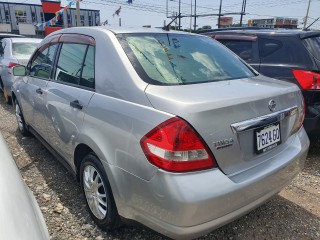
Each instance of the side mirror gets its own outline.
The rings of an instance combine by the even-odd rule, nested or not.
[[[19,66],[14,66],[13,69],[13,75],[16,76],[26,76],[26,67],[21,65],[17,65]]]

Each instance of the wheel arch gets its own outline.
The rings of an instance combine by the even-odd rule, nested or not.
[[[16,97],[14,92],[12,92],[12,97],[11,95],[12,98],[12,102],[14,107],[14,103],[16,102]]]
[[[92,149],[88,145],[81,143],[77,145],[74,152],[74,164],[76,172],[76,177],[78,182],[79,181],[80,173],[79,175],[81,163],[84,157],[90,153],[92,153],[96,155]]]
[[[3,90],[4,86],[3,84],[1,74],[0,77],[0,85]]]
[[[82,161],[86,155],[90,154],[90,153],[95,155],[99,160],[103,166],[108,179],[115,202],[118,209],[119,211],[119,204],[121,197],[121,195],[119,191],[119,187],[116,181],[116,177],[113,175],[115,174],[109,166],[109,164],[106,160],[102,159],[102,152],[92,139],[91,140],[92,144],[88,144],[86,141],[78,144],[75,149],[74,152],[74,165],[76,174],[76,178],[79,183],[80,181],[80,169]]]

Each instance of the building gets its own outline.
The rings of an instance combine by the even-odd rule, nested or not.
[[[259,19],[251,19],[253,20],[249,22],[251,23],[252,21],[252,26],[256,27],[267,28],[280,28],[297,29],[298,25],[298,20],[297,18],[293,18],[275,17],[277,18]]]
[[[31,35],[35,35],[38,37],[42,37],[55,30],[63,28],[73,27],[77,25],[76,8],[70,8],[64,11],[60,19],[54,26],[46,27],[47,29],[42,29],[35,27],[33,27],[35,23],[42,23],[50,20],[54,17],[56,12],[63,8],[60,1],[54,1],[42,0],[41,3],[43,4],[36,4],[0,2],[0,32],[9,32],[18,34]],[[96,26],[100,24],[100,10],[82,9],[80,11],[80,26]]]
[[[225,17],[221,16],[220,19],[220,24],[218,21],[218,24],[217,25],[221,27],[219,28],[227,28],[232,26],[233,22],[233,17]],[[219,21],[219,17],[218,20]]]

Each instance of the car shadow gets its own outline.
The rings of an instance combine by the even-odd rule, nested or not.
[[[307,159],[303,171],[304,172],[311,175],[315,176],[320,177],[320,136],[318,137],[312,136],[308,139],[310,139],[310,146]]]

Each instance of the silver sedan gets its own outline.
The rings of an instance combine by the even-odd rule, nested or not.
[[[118,226],[121,218],[137,221],[169,237],[185,239],[198,237],[237,218],[260,205],[282,189],[299,173],[304,164],[309,146],[309,140],[302,125],[304,117],[304,104],[302,94],[296,85],[261,76],[225,47],[208,37],[191,34],[158,30],[147,30],[109,29],[101,27],[87,28],[68,28],[54,33],[43,40],[26,67],[14,67],[14,74],[21,76],[13,85],[12,95],[20,131],[25,135],[31,132],[43,142],[79,179],[88,210],[99,227],[110,230]]]
[[[12,74],[12,67],[18,65],[26,65],[28,62],[30,57],[41,41],[41,39],[33,38],[28,38],[15,37],[11,38],[3,38],[0,43],[0,87],[3,92],[6,103],[11,103],[11,86],[14,81],[14,77]]]

